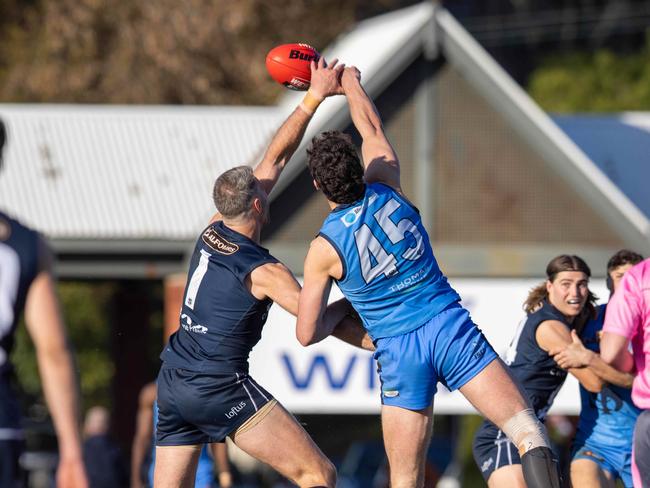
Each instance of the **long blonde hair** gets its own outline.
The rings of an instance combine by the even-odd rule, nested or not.
[[[548,264],[546,270],[547,281],[553,282],[559,273],[565,271],[576,271],[585,273],[589,278],[591,275],[591,270],[584,260],[578,256],[574,255],[559,255],[551,260]],[[546,281],[531,289],[523,305],[524,310],[529,314],[533,312],[539,308],[541,303],[549,297],[547,292]],[[580,313],[574,320],[574,327],[579,333],[587,321],[596,316],[596,307],[597,296],[589,290],[586,304]]]

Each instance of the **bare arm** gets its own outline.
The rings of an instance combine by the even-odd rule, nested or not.
[[[301,294],[301,287],[289,269],[281,263],[273,263],[257,267],[251,274],[251,292],[259,299],[270,298],[288,312],[297,316],[299,311],[299,302]],[[341,306],[338,301],[329,307],[325,304],[323,321],[330,332],[334,330],[334,336],[355,346],[369,349],[374,348],[370,339],[365,335],[365,331],[359,323],[352,320],[348,317],[341,325],[335,328],[349,313],[349,307]],[[300,342],[300,336],[297,328],[296,333]],[[326,301],[329,293],[324,297]]]
[[[603,361],[599,354],[586,348],[581,341],[575,330],[571,330],[571,335],[572,343],[567,346],[563,349],[555,349],[548,352],[562,369],[587,367],[602,379],[607,382],[615,385],[631,389],[634,378],[631,374],[619,371]]]
[[[267,194],[271,192],[278,180],[282,171],[298,147],[312,116],[299,105],[282,125],[273,138],[266,151],[261,161],[255,168],[254,173],[261,183]],[[344,65],[337,65],[337,60],[333,60],[331,66],[327,66],[323,56],[316,63],[312,61],[311,66],[312,76],[309,94],[319,100],[340,92],[339,78]]]
[[[601,356],[602,360],[616,368],[617,370],[629,372],[634,371],[634,361],[633,356],[629,350],[629,339],[617,334],[604,331],[600,342]]]
[[[571,344],[571,339],[570,330],[561,322],[553,320],[547,320],[540,324],[536,332],[536,339],[540,347],[544,350],[548,352],[558,349],[562,349]],[[572,374],[588,391],[596,393],[602,389],[603,381],[601,378],[588,368],[569,368],[568,372]]]
[[[360,82],[360,74],[355,67],[345,69],[341,81],[349,106],[352,120],[362,139],[362,156],[365,172],[365,179],[367,183],[378,182],[386,184],[401,192],[399,159],[385,134],[380,116],[373,102],[365,91]]]
[[[156,383],[148,383],[141,391],[139,396],[134,439],[132,443],[131,458],[131,488],[139,488],[143,487],[140,475],[143,463],[148,451],[151,447],[151,443],[153,434],[153,406],[156,396]]]
[[[227,451],[227,446],[225,442],[223,443],[213,443],[210,445],[216,468],[218,474],[219,486],[222,488],[230,488],[232,485],[232,476]]]
[[[320,341],[334,332],[334,326],[345,317],[349,317],[352,309],[349,302],[339,300],[328,307],[327,303],[332,283],[332,276],[340,276],[342,269],[338,255],[327,241],[320,236],[312,241],[304,265],[304,285],[300,297],[296,334],[300,343],[306,346]],[[327,312],[333,313],[336,317],[337,321],[327,320]],[[345,334],[345,330],[340,331]]]
[[[26,326],[34,344],[42,384],[47,405],[53,420],[57,436],[60,460],[57,472],[57,487],[87,487],[87,482],[83,463],[79,422],[78,386],[71,353],[56,294],[54,281],[51,272],[51,255],[46,245],[42,243],[41,255],[42,259],[41,270],[28,291],[25,308],[25,318]]]

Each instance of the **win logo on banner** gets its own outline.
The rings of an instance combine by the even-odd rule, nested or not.
[[[290,355],[286,352],[282,354],[281,358],[293,386],[299,390],[308,390],[317,376],[324,376],[329,387],[333,390],[344,390],[349,383],[350,379],[360,367],[364,369],[364,374],[367,379],[366,385],[369,390],[374,390],[376,383],[375,364],[371,355],[366,362],[362,359],[358,361],[359,357],[355,355],[350,356],[341,374],[335,375],[329,359],[324,355],[320,354],[313,355],[310,359],[308,366],[303,374],[298,373]]]

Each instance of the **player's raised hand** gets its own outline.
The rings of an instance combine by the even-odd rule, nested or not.
[[[360,71],[354,66],[344,68],[341,80],[341,84],[344,91],[350,87],[359,83],[360,83],[361,75]]]
[[[338,59],[334,59],[329,65],[322,55],[317,62],[311,61],[310,65],[311,71],[311,85],[309,91],[316,97],[323,99],[329,96],[343,93],[340,82],[341,74],[345,68],[345,64],[338,64]]]

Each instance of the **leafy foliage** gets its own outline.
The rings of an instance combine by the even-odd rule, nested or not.
[[[555,112],[607,112],[631,110],[650,110],[650,105],[650,37],[642,51],[636,54],[618,55],[604,49],[593,53],[570,53],[551,56],[532,76],[528,88],[529,93],[545,110]]]
[[[41,0],[37,2],[11,0],[0,11],[4,16],[0,23],[0,99],[17,102],[145,103],[180,104],[269,104],[283,89],[266,74],[263,60],[267,52],[275,45],[286,42],[308,42],[321,49],[354,22],[357,16],[403,6],[415,1],[395,0],[289,0],[284,2],[211,0],[152,0],[144,2],[133,0]]]
[[[108,283],[104,284],[73,282],[67,282],[57,285],[70,341],[75,350],[76,364],[81,386],[81,396],[88,405],[110,405],[111,382],[114,374],[114,366],[109,345],[111,329],[107,313],[114,288],[113,284]],[[25,327],[22,323],[17,332],[15,349],[12,355],[12,361],[15,366],[18,379],[23,392],[33,399],[40,399],[42,392],[34,348]]]

